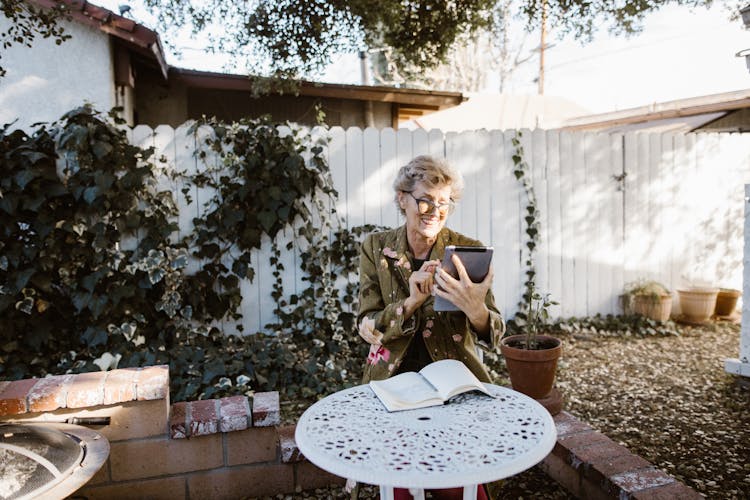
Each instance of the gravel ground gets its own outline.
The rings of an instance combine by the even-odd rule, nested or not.
[[[564,351],[558,372],[557,385],[566,397],[566,410],[709,498],[750,499],[750,387],[724,372],[723,358],[737,357],[739,350],[739,325],[718,323],[706,328],[682,328],[682,336],[638,338],[628,337],[605,337],[589,332],[563,335]],[[495,498],[506,499],[536,498],[563,499],[574,498],[536,467],[503,482],[502,488],[494,492]],[[309,498],[349,498],[341,487],[274,496],[278,499]],[[359,498],[377,498],[376,488],[364,487]],[[296,404],[286,409],[294,413]]]

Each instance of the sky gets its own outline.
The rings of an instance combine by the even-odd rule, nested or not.
[[[605,112],[672,100],[750,88],[750,74],[743,58],[734,56],[738,51],[750,48],[750,30],[745,30],[740,20],[730,20],[728,12],[719,0],[712,9],[692,9],[688,7],[671,5],[647,16],[642,33],[628,38],[611,36],[605,32],[598,33],[593,42],[584,45],[574,40],[559,41],[545,53],[545,94],[567,98],[594,113]],[[168,52],[167,58],[169,65],[210,71],[223,71],[230,62],[228,58],[202,51],[202,42],[182,33],[175,44],[182,49],[180,57]],[[332,63],[317,80],[333,83],[361,83],[358,56],[350,54],[334,56]],[[533,62],[520,69],[508,89],[509,93],[528,94],[538,92],[534,80],[538,73],[538,62]],[[136,0],[132,4],[131,17],[149,27],[152,19]],[[116,12],[122,0],[100,0],[95,2]],[[536,33],[531,33],[529,47],[535,46]],[[235,66],[230,72],[243,73],[241,67]],[[552,25],[550,38],[554,39],[555,31]]]

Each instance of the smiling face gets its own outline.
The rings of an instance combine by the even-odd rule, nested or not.
[[[409,239],[416,238],[430,244],[434,243],[435,238],[445,225],[449,212],[445,210],[440,210],[434,205],[446,205],[451,203],[451,195],[452,191],[450,185],[443,185],[435,187],[430,187],[423,182],[416,182],[411,193],[402,191],[398,193],[399,206],[404,210],[406,219],[406,227]],[[425,214],[420,212],[418,199],[427,200],[433,203],[428,205],[428,209]]]

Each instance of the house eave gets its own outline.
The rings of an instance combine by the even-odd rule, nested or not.
[[[586,116],[567,120],[560,129],[567,131],[587,131],[599,130],[624,125],[648,122],[658,120],[729,111],[750,107],[750,89],[738,91],[664,102],[613,112]]]
[[[325,83],[302,81],[296,89],[296,94],[302,96],[333,98],[401,104],[404,105],[421,106],[432,109],[441,109],[454,106],[467,99],[462,93],[456,92],[433,91],[388,87]],[[170,67],[169,73],[170,77],[181,81],[189,87],[206,89],[251,91],[251,80],[245,75],[227,74]]]
[[[89,3],[84,0],[27,0],[40,8],[54,8],[62,5],[66,7],[66,12],[73,20],[98,29],[103,32],[120,40],[130,47],[152,59],[159,68],[160,72],[166,81],[168,74],[168,66],[159,35],[155,32],[132,20],[119,15],[105,8]]]

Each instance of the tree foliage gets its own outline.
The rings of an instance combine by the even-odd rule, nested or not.
[[[485,24],[485,14],[492,4],[492,0],[436,0],[418,1],[384,0],[376,3],[363,0],[317,0],[306,2],[294,0],[260,0],[248,6],[248,2],[216,0],[205,1],[157,0],[144,0],[158,18],[162,28],[188,26],[197,33],[206,32],[216,50],[242,57],[251,56],[257,60],[259,55],[265,56],[271,73],[287,76],[297,76],[321,69],[335,52],[349,52],[368,46],[386,46],[393,50],[395,58],[403,63],[429,67],[439,62],[458,35]]]
[[[646,14],[668,5],[711,6],[715,0],[513,0],[383,0],[376,3],[364,0],[256,0],[249,2],[242,0],[142,0],[158,20],[158,29],[168,45],[171,41],[167,35],[182,27],[207,36],[210,50],[233,55],[237,61],[246,61],[249,74],[263,76],[299,77],[316,73],[330,62],[335,53],[372,49],[384,51],[393,67],[408,77],[446,61],[452,47],[471,38],[478,30],[498,37],[498,18],[507,23],[507,14],[524,21],[530,30],[540,25],[544,8],[548,24],[559,33],[587,41],[601,28],[616,34],[637,33]],[[4,49],[14,44],[30,45],[37,36],[54,39],[59,44],[69,37],[58,22],[66,7],[63,1],[53,10],[36,8],[26,0],[2,0],[2,15],[12,22],[10,28],[0,36]],[[513,7],[507,13],[509,1]]]
[[[631,0],[611,1],[595,0],[458,0],[422,0],[418,1],[384,0],[376,3],[363,0],[317,0],[306,2],[291,0],[258,0],[249,7],[247,2],[235,0],[183,1],[179,0],[144,0],[158,18],[163,32],[168,28],[186,26],[209,35],[213,49],[256,60],[259,54],[265,56],[268,67],[252,66],[250,72],[294,76],[313,72],[323,67],[335,52],[349,52],[366,48],[386,53],[391,64],[407,77],[445,61],[451,48],[479,30],[498,36],[498,21],[507,22],[508,15],[525,22],[529,29],[539,27],[544,7],[548,24],[562,34],[569,34],[584,41],[589,40],[598,29],[606,29],[619,35],[637,32],[645,15],[669,4],[709,6],[714,0]]]
[[[695,7],[707,7],[713,4],[715,0],[623,0],[617,1],[595,0],[523,0],[520,11],[530,26],[535,27],[541,26],[542,10],[546,8],[546,16],[550,26],[564,34],[571,34],[577,39],[588,41],[599,29],[604,28],[617,35],[637,33],[641,28],[641,23],[646,15],[670,4],[683,5]]]

